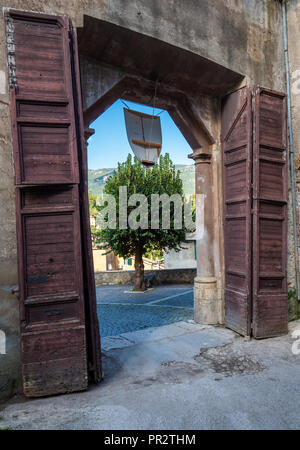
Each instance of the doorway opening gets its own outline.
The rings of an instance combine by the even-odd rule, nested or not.
[[[101,205],[104,205],[105,187],[108,181],[118,169],[118,164],[125,162],[130,154],[132,158],[132,165],[134,156],[127,137],[123,110],[132,110],[160,118],[162,135],[162,156],[168,154],[181,181],[184,201],[193,208],[195,204],[195,171],[194,162],[188,157],[192,149],[166,110],[156,107],[151,103],[147,105],[127,100],[117,99],[106,111],[98,116],[90,125],[94,133],[89,137],[87,146],[89,202],[97,301],[97,309],[101,337],[114,336],[125,333],[193,319],[193,280],[196,275],[197,259],[195,235],[191,233],[181,244],[179,251],[163,248],[153,250],[149,239],[149,247],[144,249],[143,258],[145,291],[140,292],[134,291],[135,265],[135,254],[121,255],[106,246],[101,231]]]
[[[167,110],[191,147],[197,170],[196,192],[205,194],[205,217],[197,260],[198,271],[195,286],[198,321],[204,323],[218,323],[224,307],[224,277],[227,294],[227,318],[232,317],[232,326],[248,323],[249,293],[253,287],[253,336],[266,337],[285,333],[287,328],[286,256],[287,191],[286,124],[285,95],[260,88],[245,88],[230,94],[221,111],[219,99],[241,80],[241,76],[198,55],[140,33],[92,18],[86,18],[79,36],[79,53],[77,49],[76,31],[67,17],[10,10],[7,14],[7,48],[13,51],[9,75],[15,173],[20,305],[20,320],[24,394],[31,396],[40,396],[87,389],[88,377],[97,383],[101,377],[98,324],[95,299],[89,229],[88,195],[84,140],[91,132],[89,125],[118,99],[150,104],[158,77],[161,82],[156,107]],[[218,146],[214,144],[220,135],[219,123],[222,115],[223,168]],[[223,190],[226,225],[224,233],[220,216]],[[45,36],[50,36],[47,48],[35,45]],[[222,264],[223,242],[228,263],[225,270]],[[250,269],[243,272],[245,257]],[[79,72],[78,55],[81,59],[82,77]],[[224,176],[224,189],[220,181],[222,172]],[[244,251],[252,246],[254,252]],[[205,126],[200,116],[205,116]],[[252,265],[252,253],[256,259]]]

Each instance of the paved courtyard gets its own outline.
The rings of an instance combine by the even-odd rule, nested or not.
[[[159,286],[142,293],[131,292],[132,286],[97,286],[97,296],[98,314],[100,325],[100,331],[101,337],[110,336],[114,336],[122,333],[145,329],[145,328],[161,326],[193,318],[193,285],[186,285],[167,285]]]
[[[0,428],[25,429],[101,429],[108,430],[123,429],[127,430],[142,429],[184,430],[207,429],[300,429],[300,355],[293,354],[292,346],[295,341],[291,332],[300,329],[300,321],[291,323],[289,335],[271,339],[246,341],[235,333],[222,327],[204,326],[191,321],[182,321],[173,324],[125,333],[119,336],[104,337],[102,341],[104,380],[98,385],[92,386],[85,392],[32,400],[14,399],[0,412]]]

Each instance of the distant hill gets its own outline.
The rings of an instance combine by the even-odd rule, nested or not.
[[[103,193],[103,190],[108,177],[112,175],[115,168],[105,168],[101,169],[88,169],[88,182],[89,190],[92,194],[99,195]],[[189,195],[195,193],[195,174],[194,165],[175,165],[176,169],[180,170],[181,174],[180,174],[183,184],[184,194]]]
[[[195,168],[194,164],[190,165],[175,165],[176,169],[180,169],[180,176],[182,180],[183,184],[183,188],[184,192],[186,195],[190,195],[195,193]]]
[[[92,194],[99,195],[103,193],[103,190],[106,182],[109,176],[113,175],[114,168],[105,168],[103,169],[94,169],[96,170],[90,169],[88,171],[88,184],[89,190]]]

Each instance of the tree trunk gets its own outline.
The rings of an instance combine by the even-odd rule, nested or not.
[[[135,276],[134,289],[137,291],[143,291],[145,290],[144,271],[144,265],[142,257],[143,253],[143,248],[139,246],[136,250],[135,257]]]

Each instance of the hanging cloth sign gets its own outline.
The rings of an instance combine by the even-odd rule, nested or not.
[[[161,125],[159,116],[150,115],[136,111],[124,108],[124,112],[127,135],[129,143],[133,152],[141,163],[147,168],[151,167],[156,163],[161,152],[162,142]]]

